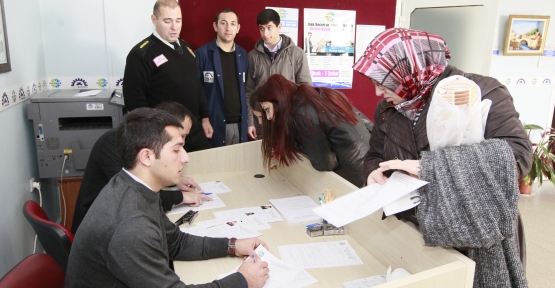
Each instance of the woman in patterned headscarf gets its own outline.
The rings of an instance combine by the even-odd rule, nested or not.
[[[438,187],[433,182],[442,177],[449,180],[464,178],[469,175],[452,170],[446,169],[434,175],[440,178],[426,179],[428,171],[434,171],[439,164],[427,160],[431,153],[427,135],[426,118],[436,84],[443,79],[455,75],[460,75],[475,82],[480,87],[482,99],[490,99],[492,103],[483,135],[486,140],[496,138],[506,141],[510,164],[514,153],[515,165],[514,182],[523,178],[530,170],[532,161],[531,144],[519,120],[508,90],[494,78],[473,74],[468,74],[448,64],[451,55],[446,43],[440,36],[422,31],[397,28],[393,28],[383,32],[370,42],[364,54],[354,66],[354,70],[369,77],[375,85],[376,95],[385,97],[377,105],[374,118],[375,123],[370,140],[370,148],[366,155],[364,163],[364,175],[367,175],[367,184],[379,183],[383,184],[393,170],[402,170],[431,183],[424,187]],[[422,193],[420,209],[414,208],[396,215],[416,223],[420,222],[420,227],[426,241],[427,220],[430,215],[424,215],[424,202],[430,194]],[[476,270],[475,287],[487,286],[488,277],[481,277],[491,271],[477,263]],[[525,250],[522,227],[519,222],[516,240],[520,245],[519,250],[521,260],[524,264]],[[458,166],[488,158],[487,157],[455,158],[447,162]],[[498,285],[505,287],[511,281],[519,280],[507,286],[519,287],[526,281],[523,277],[515,277],[508,281],[506,277],[500,277],[508,282]],[[472,195],[479,195],[488,191],[491,185],[482,189],[471,189]],[[454,150],[468,152],[464,146],[454,148]],[[490,167],[480,167],[486,170],[475,174],[479,177]],[[458,190],[453,194],[466,193],[465,189]],[[436,150],[449,155],[447,149]],[[475,172],[473,168],[466,171],[470,174]],[[516,209],[517,199],[511,203]],[[435,207],[439,210],[445,211],[445,207]],[[438,213],[431,217],[444,217]]]

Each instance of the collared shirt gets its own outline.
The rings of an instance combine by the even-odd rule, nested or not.
[[[226,51],[219,45],[217,39],[216,42],[217,47],[221,49],[225,52],[234,52],[235,50],[235,44],[234,42],[231,50],[232,51]]]
[[[280,40],[276,46],[272,49],[270,50],[267,45],[268,44],[264,43],[264,47],[266,47],[269,51],[270,52],[276,52],[281,49],[282,44],[282,40],[283,40],[281,36],[280,35]]]
[[[154,30],[153,35],[159,39],[164,43],[170,47],[175,50],[174,46],[172,45],[174,44],[172,44],[161,37],[156,30]],[[176,42],[180,47],[180,44],[178,40],[176,40]]]
[[[155,191],[151,188],[144,182],[135,175],[123,168],[121,169],[124,171],[132,178],[136,181],[143,185],[149,189],[153,191]]]

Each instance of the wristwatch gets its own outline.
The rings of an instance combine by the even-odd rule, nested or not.
[[[235,249],[235,245],[237,238],[230,238],[228,244],[227,254],[230,256],[236,256]]]

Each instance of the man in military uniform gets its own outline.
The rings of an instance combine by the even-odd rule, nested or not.
[[[198,76],[197,60],[194,53],[187,43],[179,38],[182,24],[182,14],[178,3],[174,0],[159,0],[155,3],[151,19],[155,27],[154,33],[136,45],[127,56],[124,77],[124,85],[123,90],[126,109],[130,111],[140,107],[155,107],[162,102],[173,101],[180,103],[190,110],[198,121],[193,121],[193,126],[185,142],[185,151],[190,152],[211,148],[208,138],[212,137],[213,129],[210,123],[206,99]]]

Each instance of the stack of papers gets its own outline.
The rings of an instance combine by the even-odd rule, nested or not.
[[[264,206],[259,206],[244,208],[235,209],[222,211],[218,211],[214,212],[215,217],[219,219],[240,219],[246,217],[256,217],[261,220],[269,223],[274,222],[279,222],[284,220],[279,214],[273,207],[272,205],[262,205]]]
[[[197,211],[226,207],[225,203],[217,196],[217,195],[213,194],[208,196],[206,196],[212,198],[212,201],[203,201],[201,205],[199,206],[194,207],[187,204],[181,204],[173,206],[172,210],[168,212],[167,211],[167,215],[178,214],[183,214],[191,210]]]
[[[337,227],[343,226],[347,224],[367,216],[407,194],[429,183],[398,172],[394,172],[388,179],[384,185],[377,184],[373,184],[351,193],[327,204],[315,208],[314,212],[330,223]]]
[[[398,268],[391,272],[391,265],[387,271],[387,275],[380,275],[352,281],[343,283],[342,286],[344,288],[367,288],[376,286],[402,278],[412,275],[403,268]]]
[[[182,231],[192,235],[212,237],[222,237],[242,239],[256,237],[263,235],[259,231],[272,228],[267,222],[272,222],[283,221],[279,214],[271,205],[260,206],[214,212],[216,219],[199,222],[193,227],[181,227]],[[209,197],[216,196],[214,194]]]
[[[210,182],[200,183],[198,184],[205,193],[210,193],[217,194],[231,192],[233,191],[222,182],[220,181],[212,181],[214,182]]]
[[[318,206],[310,197],[306,196],[296,196],[294,197],[285,198],[277,199],[273,199],[269,200],[270,203],[274,205],[274,206],[286,220],[286,221],[290,223],[294,223],[306,221],[319,221],[322,219],[312,210]]]
[[[269,274],[269,278],[263,287],[266,288],[294,288],[307,286],[319,282],[304,270],[284,262],[278,259],[274,256],[260,244],[255,251],[262,261],[268,262]],[[219,276],[220,279],[237,271],[237,268],[233,271]]]
[[[282,258],[285,262],[304,269],[311,268],[321,268],[345,266],[358,265],[364,264],[362,261],[350,245],[347,240],[338,241],[317,243],[278,246]]]

